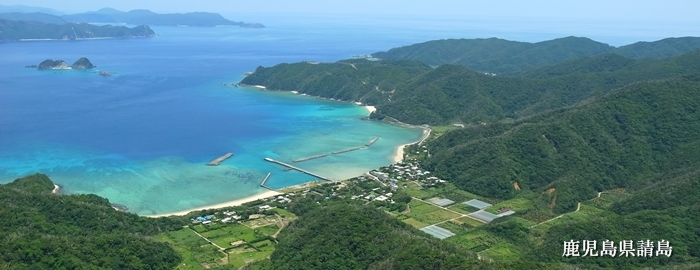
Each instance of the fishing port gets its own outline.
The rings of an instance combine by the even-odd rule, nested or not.
[[[334,181],[330,179],[316,174],[297,167],[285,163],[280,161],[275,160],[271,158],[267,158],[267,156],[264,160],[284,166],[288,168],[290,168],[312,176],[323,180],[330,181]]]

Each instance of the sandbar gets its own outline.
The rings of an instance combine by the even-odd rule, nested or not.
[[[205,210],[206,209],[215,209],[240,205],[244,203],[270,197],[278,196],[285,193],[269,190],[264,192],[251,196],[240,199],[222,203],[200,207],[195,208],[176,212],[168,213],[164,214],[152,215],[146,216],[154,218],[169,216],[182,216],[187,214],[193,211]]]

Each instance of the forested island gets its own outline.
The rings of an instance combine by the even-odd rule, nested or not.
[[[131,28],[124,26],[120,26],[106,25],[98,26],[85,23],[72,23],[60,24],[44,23],[32,21],[13,21],[0,19],[0,41],[42,40],[75,40],[105,38],[133,38],[152,37],[156,34],[151,28],[146,25],[142,25]]]
[[[38,12],[28,13],[14,12],[0,13],[0,19],[15,21],[37,22],[61,25],[71,23],[77,24],[90,23],[98,23],[119,24],[142,25],[175,26],[208,27],[219,26],[235,26],[247,28],[264,28],[265,26],[260,23],[248,23],[229,20],[217,13],[201,12],[161,14],[153,12],[149,10],[142,9],[125,12],[110,8],[104,8],[96,11],[65,15],[55,15]]]

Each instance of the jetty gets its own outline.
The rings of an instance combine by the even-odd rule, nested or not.
[[[328,156],[328,154],[319,154],[314,156],[302,158],[293,160],[294,163],[301,162],[313,159],[324,157]]]
[[[334,154],[339,154],[352,151],[358,150],[366,147],[364,146],[359,146],[357,147],[349,148],[337,151],[331,152]]]
[[[312,176],[323,180],[330,181],[334,181],[330,179],[316,174],[297,167],[285,163],[280,161],[275,160],[271,158],[267,158],[267,156],[264,160],[284,166],[301,172]]]
[[[222,162],[227,159],[233,156],[234,154],[229,152],[229,153],[226,154],[222,156],[218,157],[215,159],[206,164],[206,165],[211,166],[217,166]]]
[[[365,146],[370,146],[374,143],[380,138],[378,137],[373,137],[372,139],[365,144]]]
[[[268,173],[261,183],[260,186],[267,189],[274,191],[275,190],[271,188],[265,185],[265,184],[271,175],[271,173]]]

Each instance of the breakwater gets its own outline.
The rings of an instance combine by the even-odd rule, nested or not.
[[[233,153],[228,153],[222,156],[218,157],[215,159],[206,164],[206,165],[211,166],[217,166],[222,162],[227,159],[233,156]]]
[[[294,163],[301,162],[313,159],[324,157],[328,156],[328,154],[319,154],[314,156],[302,158],[293,160]]]
[[[334,154],[339,154],[352,151],[358,150],[366,147],[362,146],[359,146],[357,147],[349,148],[337,151],[331,152]]]
[[[366,146],[370,146],[374,143],[379,139],[379,137],[375,137],[373,138],[364,145]]]
[[[280,161],[275,160],[271,158],[264,158],[264,160],[284,166],[301,172],[315,177],[324,180],[329,181],[333,181],[333,180],[305,170],[285,163]]]
[[[265,185],[265,184],[268,180],[271,175],[271,173],[268,173],[261,183],[260,186],[267,189],[275,191],[271,188]]]

